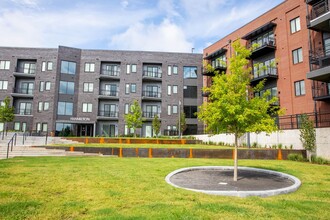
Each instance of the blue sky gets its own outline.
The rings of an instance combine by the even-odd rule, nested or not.
[[[155,51],[191,52],[191,48],[195,48],[195,52],[201,52],[206,47],[280,3],[284,0],[159,0],[49,0],[0,0],[0,46],[29,47],[44,47],[55,48],[59,45],[75,47],[86,49],[140,50]]]

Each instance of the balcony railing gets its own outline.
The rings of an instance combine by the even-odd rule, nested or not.
[[[142,94],[143,97],[154,98],[161,98],[161,92],[147,91],[143,91]]]
[[[29,74],[34,75],[36,71],[36,68],[34,67],[25,68],[23,67],[16,67],[16,72],[19,73]]]
[[[324,0],[324,1],[319,2],[313,5],[312,8],[310,15],[309,14],[310,20],[312,20],[319,17],[324,14],[328,12],[329,10],[328,0]]]
[[[326,45],[314,49],[314,51],[310,51],[310,57],[311,69],[312,71],[315,70],[328,66],[330,66],[330,44],[326,44]]]
[[[119,77],[120,71],[121,70],[114,70],[102,69],[101,74],[102,75],[114,77]]]
[[[161,79],[162,77],[162,73],[160,72],[146,71],[147,70],[143,71],[143,77],[148,77],[152,78]]]
[[[32,109],[15,109],[15,114],[22,115],[32,115]]]
[[[265,37],[267,38],[263,38],[261,42],[253,43],[250,44],[250,47],[254,47],[252,51],[252,53],[264,47],[274,47],[276,46],[276,42],[274,37]]]
[[[100,90],[100,95],[112,97],[118,97],[119,92],[118,91],[110,90]]]
[[[13,93],[22,94],[33,95],[33,90],[35,89],[23,88],[14,88],[13,91]]]
[[[269,77],[273,78],[277,78],[278,74],[277,76],[277,68],[275,67],[266,67],[266,69],[262,71],[260,71],[260,70],[253,73],[253,77],[251,81],[254,81],[262,79]]]
[[[146,118],[155,118],[157,114],[158,118],[160,118],[160,113],[154,112],[146,112],[144,110],[143,114],[143,117]]]
[[[118,118],[118,111],[108,111],[100,110],[99,112],[99,116],[106,117],[114,118]]]
[[[299,129],[301,126],[301,115],[297,114],[293,115],[291,115],[281,116],[276,118],[276,122],[280,130],[293,129]],[[330,127],[330,112],[324,113],[316,112],[318,113],[313,112],[315,113],[306,113],[309,119],[313,121],[314,123],[314,127],[318,128],[325,127]]]
[[[171,130],[165,129],[164,131],[164,135],[167,136],[178,136],[178,130]]]
[[[312,92],[314,100],[319,100],[317,101],[326,100],[330,100],[330,83],[321,82],[315,81],[313,81]]]

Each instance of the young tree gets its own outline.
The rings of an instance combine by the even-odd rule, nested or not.
[[[157,113],[152,122],[153,131],[156,136],[157,138],[160,131],[161,125],[161,121],[159,119]]]
[[[308,156],[308,159],[311,163],[311,157],[314,152],[315,154],[316,146],[316,132],[314,128],[314,124],[312,120],[310,120],[306,114],[303,114],[301,117],[300,137],[300,139],[304,148],[307,152]]]
[[[180,111],[180,118],[178,119],[177,126],[178,130],[179,128],[180,134],[181,135],[182,135],[184,131],[185,131],[187,127],[186,122],[186,117],[184,112]]]
[[[127,126],[129,129],[133,128],[134,132],[134,137],[136,137],[136,130],[137,128],[141,128],[142,126],[143,121],[142,116],[142,111],[140,106],[137,100],[135,100],[131,106],[130,113],[124,116]]]
[[[221,74],[217,73],[213,78],[213,84],[208,88],[203,88],[204,92],[209,92],[209,102],[205,103],[200,107],[200,111],[198,114],[198,118],[202,120],[207,125],[206,130],[212,133],[233,133],[235,138],[234,163],[234,181],[237,181],[237,171],[238,163],[237,156],[238,140],[245,132],[260,132],[264,131],[268,133],[275,131],[277,128],[274,118],[270,115],[276,115],[279,110],[271,105],[277,101],[277,97],[269,98],[270,92],[265,92],[261,97],[251,97],[251,92],[261,91],[263,85],[263,81],[254,88],[251,88],[250,83],[250,76],[251,68],[247,67],[249,61],[246,59],[250,56],[251,51],[242,46],[238,40],[232,44],[235,52],[230,59],[229,72],[228,74]]]
[[[7,126],[7,123],[13,121],[15,116],[14,113],[14,107],[10,106],[10,98],[8,97],[6,97],[3,102],[4,104],[0,106],[0,122],[4,123],[4,127],[2,135],[2,139],[4,139],[4,133]]]

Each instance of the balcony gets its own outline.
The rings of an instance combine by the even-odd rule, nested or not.
[[[142,94],[142,99],[145,100],[149,100],[153,101],[157,100],[161,100],[161,92],[145,91],[143,91]]]
[[[12,96],[15,97],[31,98],[33,98],[33,90],[35,89],[27,88],[14,88],[13,91]]]
[[[14,76],[18,77],[27,78],[35,78],[35,76],[36,70],[35,65],[33,66],[23,68],[25,67],[16,67],[14,74]]]
[[[217,66],[213,66],[213,69],[203,68],[202,73],[202,75],[209,76],[215,76],[215,72],[218,71],[218,73],[221,73],[227,70],[227,66],[225,65],[215,65]]]
[[[320,81],[325,82],[329,82],[330,80],[330,49],[326,49],[326,48],[330,48],[330,44],[323,47],[319,48],[314,51],[310,52],[310,60],[311,72],[307,73],[307,77],[308,79]]]
[[[277,68],[275,67],[267,67],[266,70],[255,73],[253,73],[253,78],[251,80],[251,84],[256,84],[260,82],[260,81],[265,79],[268,80],[278,79],[277,70]]]
[[[143,111],[143,116],[142,117],[148,120],[149,119],[154,119],[156,116],[157,115],[160,120],[160,113],[154,112]]]
[[[329,5],[328,0],[324,0],[320,1],[310,1],[307,3],[312,5],[312,8],[309,15],[307,17],[307,24],[308,28],[309,28],[316,31],[320,31],[329,32],[330,30],[329,19],[330,21]]]
[[[143,73],[143,81],[161,81],[162,79],[162,74],[161,72],[157,72],[144,70]]]
[[[117,100],[119,99],[119,92],[115,90],[100,90],[99,99]]]
[[[103,79],[108,79],[119,80],[120,78],[120,71],[119,69],[115,70],[104,69],[104,67],[101,71],[101,73],[100,78]]]
[[[108,111],[100,110],[97,118],[99,120],[118,120],[118,115],[119,117],[118,111]]]
[[[315,81],[313,83],[312,89],[313,99],[316,101],[330,101],[330,83],[327,83]]]
[[[32,114],[32,109],[15,109],[15,113],[16,115],[27,116],[31,116]]]
[[[273,52],[276,50],[276,42],[274,37],[266,37],[268,38],[264,38],[261,42],[259,42],[254,45],[250,45],[250,47],[254,47],[251,52],[250,58],[253,59],[257,58],[258,57],[262,56],[268,53]]]

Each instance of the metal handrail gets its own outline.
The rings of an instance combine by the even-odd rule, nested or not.
[[[11,153],[13,150],[13,145],[15,145],[16,147],[17,133],[15,133],[12,137],[8,143],[7,148],[7,160],[9,157],[9,149],[11,145]]]

